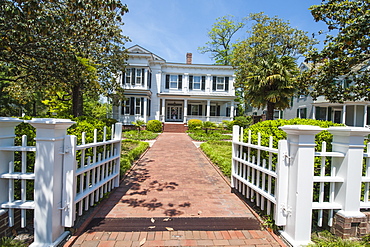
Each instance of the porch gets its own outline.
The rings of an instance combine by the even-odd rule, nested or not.
[[[220,123],[224,120],[233,120],[235,108],[234,105],[234,101],[227,101],[206,99],[202,100],[175,99],[161,98],[160,101],[159,111],[160,113],[159,120],[166,123],[171,123],[175,122],[182,123],[186,123],[190,119],[198,119],[204,121],[209,121],[217,123]]]

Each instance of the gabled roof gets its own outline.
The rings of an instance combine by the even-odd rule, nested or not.
[[[165,60],[159,56],[138,45],[135,45],[127,49],[129,53],[134,54],[143,54],[150,55],[153,59],[155,61],[164,61],[165,63]]]

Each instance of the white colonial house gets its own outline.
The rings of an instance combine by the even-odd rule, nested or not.
[[[190,119],[199,119],[203,121],[221,122],[223,120],[232,120],[235,113],[235,91],[233,86],[235,78],[234,71],[232,66],[196,64],[192,64],[192,54],[187,52],[186,59],[186,63],[170,63],[140,46],[136,45],[128,49],[129,54],[127,69],[119,75],[118,79],[125,91],[126,100],[121,102],[118,106],[113,106],[113,117],[124,124],[129,126],[133,121],[142,120],[146,122],[150,120],[159,120],[163,122],[170,122],[185,123]]]

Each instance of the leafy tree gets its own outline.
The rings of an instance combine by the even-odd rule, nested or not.
[[[320,51],[316,49],[308,53],[306,61],[312,63],[311,69],[305,72],[301,79],[303,93],[309,93],[315,98],[320,95],[324,95],[330,102],[342,102],[348,100],[354,101],[359,99],[370,100],[369,75],[370,41],[370,1],[366,0],[323,0],[321,5],[315,5],[310,8],[312,15],[316,21],[323,21],[327,26],[328,30],[324,41],[325,47]]]
[[[253,65],[239,75],[239,79],[243,81],[244,89],[244,98],[252,105],[250,106],[261,108],[267,106],[266,120],[273,120],[274,109],[284,109],[288,107],[292,96],[296,89],[294,85],[296,81],[296,75],[298,74],[298,70],[293,58],[288,56],[279,57],[275,55],[271,55],[259,60]]]
[[[304,31],[292,28],[288,22],[276,17],[269,17],[260,12],[255,14],[250,14],[249,19],[253,24],[250,30],[246,31],[249,37],[235,44],[235,49],[233,50],[232,63],[236,70],[236,91],[241,102],[245,102],[255,107],[263,108],[267,105],[267,119],[273,119],[274,108],[283,109],[289,106],[289,102],[295,91],[296,76],[298,69],[295,61],[312,46],[317,43],[314,39],[308,37]]]
[[[230,57],[232,53],[232,39],[234,35],[237,31],[241,29],[245,26],[245,22],[235,22],[232,15],[228,15],[216,19],[217,22],[213,25],[211,30],[207,33],[211,41],[206,42],[206,46],[200,47],[198,49],[202,54],[210,52],[216,64],[226,65],[230,65],[231,59]]]
[[[0,70],[4,75],[0,80],[5,80],[11,84],[6,88],[12,96],[23,101],[30,101],[36,93],[51,92],[56,91],[65,92],[72,97],[73,111],[74,116],[81,115],[83,110],[83,100],[82,95],[88,91],[97,93],[103,93],[108,96],[114,92],[123,97],[122,90],[114,77],[124,67],[126,55],[124,45],[128,38],[122,35],[120,27],[123,23],[122,18],[123,14],[128,11],[126,6],[117,0],[104,1],[100,0],[82,0],[78,1],[68,0],[48,0],[44,1],[30,0],[0,0]]]

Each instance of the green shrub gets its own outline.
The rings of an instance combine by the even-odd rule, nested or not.
[[[162,132],[162,122],[158,120],[149,120],[147,123],[146,128],[148,131],[152,131],[153,132],[158,133]]]
[[[227,130],[232,131],[234,123],[234,121],[224,120],[222,122],[223,127]]]
[[[142,153],[149,147],[149,143],[133,140],[122,140],[122,146],[120,164],[120,172],[121,176],[128,170],[129,170],[135,160],[139,158]]]
[[[203,125],[203,124],[202,120],[196,119],[190,119],[188,122],[188,130],[192,131],[201,129]]]
[[[225,176],[229,177],[231,176],[231,172],[232,144],[231,142],[219,141],[210,141],[201,144],[200,147],[204,153],[208,156],[213,163],[217,165]]]
[[[234,126],[235,125],[239,125],[241,127],[245,128],[249,127],[252,123],[253,121],[251,116],[238,116],[236,117],[235,117],[233,121],[232,120]],[[232,129],[232,126],[231,127]]]

